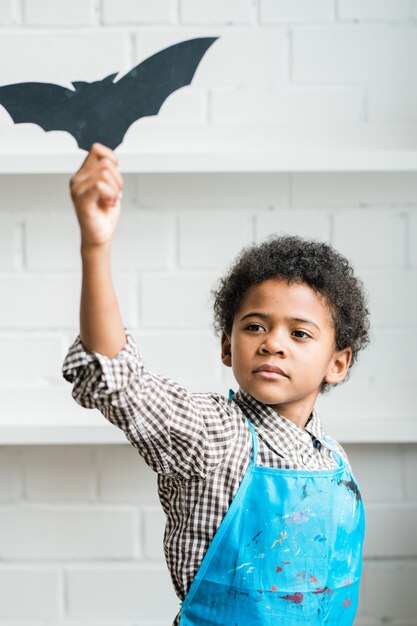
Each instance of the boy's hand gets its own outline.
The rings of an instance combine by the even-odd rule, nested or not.
[[[82,247],[95,247],[110,243],[120,214],[123,180],[117,168],[117,160],[113,151],[102,144],[96,143],[91,147],[87,157],[81,167],[71,179],[70,184],[71,195],[81,230]]]

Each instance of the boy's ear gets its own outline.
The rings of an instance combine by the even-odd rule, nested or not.
[[[232,364],[231,359],[231,343],[230,339],[225,331],[223,331],[221,341],[221,356],[223,364],[229,367],[231,367]]]
[[[349,347],[337,352],[336,352],[330,364],[329,369],[324,379],[328,383],[334,385],[342,381],[345,377],[349,368],[350,363],[352,358],[352,349]]]

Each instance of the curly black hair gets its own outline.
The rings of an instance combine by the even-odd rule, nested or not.
[[[224,331],[230,335],[235,315],[239,308],[246,293],[251,286],[273,278],[283,279],[289,283],[304,283],[324,297],[329,307],[334,325],[336,351],[349,347],[352,351],[351,367],[357,358],[358,352],[369,344],[369,314],[363,283],[356,277],[349,261],[328,244],[293,236],[285,235],[279,237],[273,236],[258,245],[254,244],[243,249],[225,276],[219,279],[217,288],[213,289],[211,293],[214,300],[214,331],[219,335]],[[324,381],[321,386],[321,392],[329,391],[330,385]]]

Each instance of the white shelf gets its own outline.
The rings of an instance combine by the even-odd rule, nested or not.
[[[109,423],[99,411],[83,409],[71,398],[71,386],[67,383],[63,382],[56,386],[23,390],[19,389],[10,389],[3,393],[0,403],[0,445],[20,445],[125,444],[129,443],[121,430]],[[398,416],[394,419],[389,417],[389,406],[388,413],[370,417],[365,417],[369,412],[369,406],[363,405],[361,412],[359,404],[354,412],[349,403],[340,411],[340,401],[336,396],[343,392],[341,388],[339,392],[328,398],[330,404],[321,403],[318,409],[322,419],[324,430],[343,444],[350,443],[410,443],[417,442],[417,420],[412,417]],[[353,400],[357,394],[357,389],[353,388],[348,394]],[[334,410],[339,405],[339,411]]]
[[[148,118],[130,127],[123,143],[117,150],[121,171],[125,173],[212,172],[282,172],[417,171],[417,125],[401,124],[382,125],[356,124],[316,126],[246,126],[172,125],[160,123],[159,118]],[[27,124],[0,128],[0,174],[14,174],[73,173],[80,165],[87,154],[76,146],[74,139],[66,133],[56,131],[47,133],[35,126]]]
[[[221,153],[174,153],[122,154],[119,158],[121,173],[201,173],[298,172],[349,172],[356,171],[365,172],[378,171],[382,172],[409,171],[417,171],[417,151],[401,152],[357,152],[353,151],[295,152],[281,153]],[[79,155],[67,154],[27,154],[0,155],[0,174],[70,174],[80,167]]]
[[[94,425],[89,418],[85,424],[73,423],[56,425],[46,424],[31,425],[22,423],[21,425],[5,424],[0,424],[0,445],[68,445],[125,444],[129,443],[123,432],[107,422],[98,412],[94,411],[95,416]],[[349,423],[336,421],[325,430],[342,444],[397,443],[412,443],[417,442],[417,421],[398,421],[380,431],[377,421],[369,420]]]

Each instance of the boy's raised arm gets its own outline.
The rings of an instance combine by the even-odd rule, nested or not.
[[[80,310],[80,339],[87,350],[97,352],[111,358],[117,355],[126,343],[125,331],[112,281],[111,270],[111,247],[112,239],[120,213],[123,181],[117,167],[117,160],[112,150],[96,142],[91,148],[88,155],[80,169],[70,180],[71,195],[81,232],[82,283]]]

